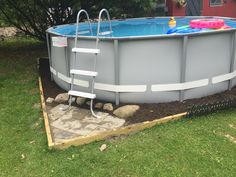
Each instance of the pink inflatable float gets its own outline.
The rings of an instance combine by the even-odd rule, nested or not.
[[[224,20],[220,19],[194,19],[196,20],[191,20],[190,23],[190,27],[193,28],[206,28],[219,29],[223,28],[224,30],[227,26],[225,24]]]

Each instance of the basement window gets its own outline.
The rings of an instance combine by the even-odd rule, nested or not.
[[[221,6],[223,4],[222,1],[223,0],[210,0],[210,6]]]

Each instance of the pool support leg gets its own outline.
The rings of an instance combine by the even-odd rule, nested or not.
[[[52,61],[51,56],[50,43],[50,39],[48,33],[46,33],[46,38],[48,53],[48,55],[50,67],[52,67]],[[51,75],[51,81],[53,81],[53,75],[50,71]]]
[[[187,52],[188,36],[184,36],[183,40],[182,55],[181,61],[180,72],[180,83],[184,83],[186,80],[186,68]],[[179,100],[181,103],[184,99],[184,90],[180,90]]]
[[[120,67],[119,54],[119,50],[118,52],[119,47],[118,40],[114,40],[114,70],[115,74],[114,72],[115,78],[115,85],[120,85]],[[115,92],[115,104],[118,105],[120,104],[120,94],[119,92]]]
[[[69,52],[68,51],[69,48],[68,47],[64,47],[65,56],[66,70],[67,71],[66,76],[70,78],[71,77],[70,73],[70,69],[71,65],[70,67],[71,60],[70,62],[70,57],[68,57]],[[68,40],[67,38],[67,42],[68,44]]]
[[[231,58],[230,69],[230,73],[234,72],[235,57],[236,55],[235,56],[236,44],[236,33],[235,30],[232,34],[232,38],[230,39],[232,39],[231,44],[231,56],[230,54]],[[228,89],[231,90],[233,86],[233,79],[230,79],[229,81],[229,85]]]

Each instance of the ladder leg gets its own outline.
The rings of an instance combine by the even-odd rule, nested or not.
[[[70,94],[69,101],[69,109],[71,107],[72,101],[72,96]]]
[[[61,110],[65,111],[70,110],[72,102],[72,96],[70,94],[69,101],[69,105],[65,108]]]
[[[91,99],[90,106],[90,110],[93,116],[97,118],[101,118],[101,116],[96,115],[93,110],[93,99]],[[94,93],[94,87],[95,81],[95,77],[93,77],[91,87],[91,93]],[[96,54],[95,59],[94,69],[95,71],[96,63],[97,56]]]
[[[90,108],[90,110],[93,116],[97,118],[101,118],[101,116],[96,115],[93,110],[93,99],[91,99]]]
[[[72,102],[72,95],[70,95],[69,98],[69,105],[64,109],[62,110],[65,111],[70,110]],[[73,90],[74,80],[74,74],[72,74],[72,79],[70,87],[70,90]]]

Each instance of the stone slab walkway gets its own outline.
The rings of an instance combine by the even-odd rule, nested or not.
[[[101,118],[96,118],[91,115],[90,110],[80,108],[72,106],[70,110],[64,111],[63,109],[67,107],[67,105],[61,104],[49,110],[48,111],[48,115],[54,141],[54,142],[58,143],[64,141],[65,139],[69,139],[81,136],[85,136],[95,134],[101,132],[115,129],[123,126],[125,122],[125,120],[112,116],[110,114],[102,112],[97,112],[97,115],[101,116]]]

